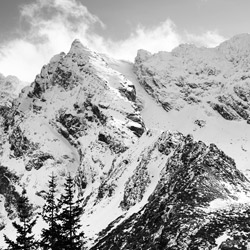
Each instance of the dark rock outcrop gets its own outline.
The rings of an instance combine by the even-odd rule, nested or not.
[[[201,142],[195,142],[191,136],[181,137],[179,142],[171,143],[170,136],[162,138],[159,144],[159,148],[162,153],[167,152],[163,148],[172,148],[173,153],[161,174],[161,178],[156,188],[148,200],[148,202],[139,212],[135,213],[117,226],[106,235],[102,237],[92,250],[121,249],[183,249],[211,249],[216,246],[216,239],[231,228],[230,236],[237,232],[241,231],[243,239],[243,235],[250,233],[247,220],[249,206],[236,205],[229,210],[223,209],[216,209],[214,210],[209,208],[211,202],[217,200],[237,199],[236,194],[242,190],[249,191],[249,181],[236,169],[234,161],[220,150],[214,145],[207,146]],[[129,197],[133,197],[134,180],[132,183],[133,178],[127,182],[127,186],[131,188]],[[222,243],[221,247],[225,247],[230,245],[229,241]],[[126,196],[122,207],[129,204]],[[244,245],[247,241],[247,238],[245,238]],[[238,209],[242,209],[240,214]]]
[[[27,154],[31,154],[39,147],[37,143],[34,143],[29,140],[24,134],[24,133],[20,127],[18,126],[16,127],[15,127],[9,137],[10,149],[13,153],[13,156],[17,158],[21,157]]]
[[[125,152],[128,148],[121,142],[117,140],[110,135],[100,132],[98,136],[98,141],[105,143],[109,148],[112,152],[116,153],[116,154]]]
[[[5,197],[5,201],[4,205],[9,217],[12,218],[15,216],[15,208],[17,201],[19,197],[19,193],[16,190],[15,185],[18,184],[19,179],[15,174],[8,170],[8,168],[1,165],[0,166],[0,194],[4,196]]]
[[[239,117],[236,112],[232,110],[226,106],[222,104],[214,103],[212,103],[210,104],[212,108],[220,114],[224,119],[229,120],[235,120],[239,119]]]

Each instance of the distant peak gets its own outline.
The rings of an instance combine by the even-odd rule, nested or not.
[[[75,44],[80,43],[81,45],[81,43],[80,39],[76,38],[73,42],[72,44]]]
[[[250,40],[250,34],[248,33],[241,33],[243,34],[239,34],[234,36],[229,40],[246,40],[244,39]]]
[[[244,34],[239,34],[234,36],[230,39],[225,41],[218,46],[219,47],[229,46],[232,47],[236,47],[240,46],[241,48],[241,49],[245,47],[248,47],[250,44],[250,34],[246,33],[242,33]]]
[[[135,59],[136,62],[139,63],[146,61],[146,60],[152,56],[152,55],[149,51],[142,49],[141,49],[137,51],[137,55]]]
[[[75,39],[72,44],[71,47],[70,52],[81,51],[86,51],[91,52],[91,50],[87,47],[83,45],[79,39]]]
[[[72,43],[71,47],[81,47],[79,46],[84,47],[80,40],[79,39],[75,39]]]
[[[186,55],[196,53],[199,51],[203,50],[204,49],[208,49],[204,47],[200,48],[193,44],[187,43],[183,43],[185,44],[180,44],[180,45],[173,49],[171,53],[176,56],[184,55],[184,54]]]

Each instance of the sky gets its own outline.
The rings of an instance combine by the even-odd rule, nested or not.
[[[63,51],[68,52],[74,39],[80,39],[83,44],[96,52],[105,53],[112,57],[133,62],[138,49],[145,49],[153,53],[160,51],[170,51],[181,43],[193,43],[198,46],[214,47],[235,35],[242,33],[250,33],[250,0],[244,0],[125,0],[0,0],[0,72],[6,75],[15,75],[23,81],[32,82],[44,64],[48,63],[52,56]]]

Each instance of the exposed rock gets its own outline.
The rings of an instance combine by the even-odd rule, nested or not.
[[[250,112],[250,99],[249,70],[250,59],[249,54],[250,35],[236,36],[215,48],[198,48],[193,45],[187,44],[181,45],[170,52],[159,52],[153,55],[144,51],[138,51],[134,68],[140,83],[145,89],[156,101],[161,103],[162,106],[166,111],[183,109],[187,105],[197,105],[198,110],[206,107],[207,100],[214,100],[215,105],[211,105],[213,109],[219,113],[224,118],[228,120],[248,120]],[[205,105],[198,106],[200,103]],[[221,103],[217,105],[217,101]]]
[[[49,159],[52,159],[53,161],[54,157],[53,156],[47,153],[39,152],[41,153],[37,153],[33,155],[32,156],[32,160],[31,158],[25,167],[27,171],[31,171],[33,168],[37,170],[44,166],[45,162]]]
[[[134,134],[139,137],[144,133],[145,129],[145,127],[139,126],[135,126],[131,125],[133,126],[128,126],[128,128],[132,131],[133,131]]]
[[[249,102],[250,100],[250,83],[248,82],[244,82],[244,85],[238,84],[234,86],[234,91],[239,98],[246,102]]]
[[[98,136],[98,140],[101,142],[103,142],[108,145],[108,146],[112,152],[114,152],[118,154],[118,153],[122,153],[126,151],[128,149],[123,143],[116,140],[109,135],[108,135],[104,133],[100,132]]]
[[[162,106],[167,112],[171,110],[172,108],[171,104],[167,102],[163,102],[165,103],[162,103]]]
[[[135,102],[136,98],[136,93],[135,88],[132,84],[131,86],[120,88],[119,89],[120,93],[124,96],[129,100]]]
[[[237,206],[232,210],[236,216],[231,217],[232,221],[229,220],[230,212],[225,213],[225,210],[209,210],[210,202],[217,199],[225,200],[229,198],[236,199],[235,194],[242,189],[249,190],[249,182],[235,167],[235,163],[231,158],[227,156],[214,145],[207,146],[201,142],[195,142],[191,136],[180,138],[176,146],[170,146],[174,151],[161,175],[161,179],[153,193],[149,198],[147,205],[124,221],[118,225],[99,241],[92,249],[114,249],[113,246],[119,249],[211,249],[216,246],[215,240],[233,225],[233,230],[237,230],[238,227],[243,228],[245,214],[236,212],[241,208]],[[133,184],[132,179],[126,185],[131,188],[132,193],[130,197],[133,197]],[[170,141],[165,134],[166,142]],[[247,205],[244,209],[248,209]]]
[[[221,243],[220,248],[222,250],[247,250],[247,246],[248,242],[247,241],[242,239],[243,237],[241,236],[242,237],[237,236],[239,237],[236,237],[236,239],[228,239],[225,241]]]
[[[245,247],[249,238],[249,205],[244,202],[249,199],[250,184],[246,177],[237,169],[235,161],[214,144],[207,145],[201,141],[196,141],[197,135],[184,135],[180,132],[160,131],[146,128],[139,110],[143,108],[142,101],[137,97],[134,85],[120,73],[110,67],[104,56],[91,51],[75,40],[68,54],[62,53],[53,57],[48,65],[44,66],[32,85],[24,89],[19,97],[9,105],[0,107],[0,161],[7,166],[0,175],[1,192],[10,199],[9,204],[15,204],[15,188],[26,187],[34,204],[41,205],[40,200],[45,194],[48,176],[53,172],[58,177],[58,196],[62,191],[62,182],[69,171],[73,176],[77,195],[84,198],[82,219],[83,223],[82,228],[86,237],[86,249],[187,249],[212,249],[217,246],[218,238],[226,236],[220,243],[220,248]],[[169,117],[184,108],[197,107],[197,118],[190,120],[197,131],[202,132],[210,125],[200,111],[218,113],[227,120],[249,120],[249,101],[248,84],[241,84],[249,80],[247,67],[237,61],[241,58],[236,49],[229,58],[221,48],[212,49],[199,48],[189,45],[183,45],[169,53],[161,52],[154,56],[145,51],[139,51],[136,60],[135,70],[141,83],[149,94],[168,112]],[[16,209],[11,205],[8,213],[13,217]],[[239,71],[239,75],[231,75],[235,68]],[[17,170],[15,175],[9,168]],[[93,221],[102,222],[92,225]],[[197,129],[194,123],[202,129]]]
[[[47,188],[47,180],[52,172],[58,177],[60,193],[65,174],[70,172],[75,179],[75,183],[80,195],[88,196],[91,189],[98,191],[93,198],[97,201],[97,197],[103,196],[102,201],[106,197],[111,198],[116,187],[112,184],[106,184],[105,177],[113,161],[135,143],[145,130],[141,115],[138,111],[139,107],[136,102],[136,93],[134,85],[120,73],[110,68],[102,56],[86,48],[78,41],[74,41],[68,54],[62,53],[53,57],[48,64],[44,66],[39,74],[31,85],[23,89],[18,98],[0,107],[0,161],[12,169],[17,169],[18,187],[25,186],[33,203],[40,209],[42,195]],[[41,172],[44,178],[39,178]]]
[[[199,119],[195,120],[194,124],[195,123],[196,124],[201,128],[205,126],[206,125],[206,121],[202,120],[197,120]]]
[[[43,91],[40,85],[36,80],[33,84],[33,91],[28,94],[28,97],[33,98],[31,97],[41,98],[42,96]]]
[[[102,199],[106,197],[112,197],[112,196],[115,191],[116,186],[113,184],[110,185],[104,182],[103,184],[102,182],[98,189],[97,199]]]
[[[128,113],[127,118],[133,121],[134,122],[141,124],[143,126],[145,126],[143,121],[141,117],[137,112],[137,114],[135,113],[131,113],[133,114],[129,114]]]
[[[245,120],[249,120],[248,119],[250,115],[250,111],[248,110],[249,106],[249,105],[246,104],[239,100],[237,100],[233,97],[230,95],[228,96],[219,96],[218,99],[221,103],[223,103],[229,107],[233,110],[241,117]]]
[[[210,104],[212,108],[218,112],[221,116],[227,120],[238,120],[239,118],[239,117],[235,111],[230,110],[228,107],[222,104],[214,103],[212,103]]]
[[[183,136],[181,133],[177,133],[163,132],[161,136],[158,141],[158,148],[159,152],[168,156],[174,149],[176,149],[179,144],[182,139],[183,141]]]
[[[0,75],[0,106],[11,106],[12,101],[17,97],[20,89],[23,84],[17,77],[13,76],[8,76],[6,77],[1,74]]]
[[[3,199],[2,201],[3,197],[1,197],[2,202],[4,202],[4,206],[7,213],[10,218],[14,218],[12,217],[15,216],[15,208],[18,197],[19,199],[19,194],[16,190],[15,186],[18,182],[18,177],[13,173],[8,170],[8,168],[0,165],[0,195],[3,195],[4,197],[4,201]],[[6,224],[3,224],[3,228],[5,225]],[[0,230],[1,232],[1,228]]]
[[[77,138],[81,136],[83,131],[86,126],[86,123],[83,118],[78,116],[73,116],[72,114],[62,113],[64,112],[60,113],[58,118],[57,121],[61,123],[66,129],[67,130],[67,134],[73,136],[71,137]],[[69,136],[64,135],[64,137],[68,138]]]
[[[129,178],[125,184],[125,187],[123,199],[120,205],[122,209],[127,210],[131,207],[140,202],[144,196],[146,189],[150,182],[150,179],[149,174],[147,170],[147,161],[151,158],[149,157],[144,155],[134,172],[133,175]]]
[[[9,137],[10,149],[12,152],[13,150],[13,155],[18,158],[30,153],[31,153],[37,149],[38,148],[38,144],[36,143],[34,143],[27,139],[27,138],[24,134],[24,133],[18,125],[17,127],[15,127]]]
[[[149,52],[145,50],[141,49],[139,51],[138,49],[137,55],[135,60],[137,64],[138,63],[139,64],[145,61],[150,58],[152,54]]]

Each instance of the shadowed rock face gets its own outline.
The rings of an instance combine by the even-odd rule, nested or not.
[[[18,177],[7,169],[8,168],[1,165],[0,166],[0,195],[4,196],[0,198],[0,202],[3,202],[2,206],[3,205],[9,217],[12,218],[15,216],[15,208],[18,197],[19,199],[19,195],[16,190],[15,185],[18,184]],[[1,216],[3,216],[2,212],[4,211],[0,210],[0,231],[1,230],[5,227],[6,223],[7,222],[3,220],[6,219]],[[4,198],[4,199],[1,198],[5,197]]]
[[[249,121],[250,113],[250,105],[249,98],[250,92],[249,83],[250,55],[249,57],[250,35],[239,35],[215,48],[210,49],[206,48],[198,48],[193,45],[181,45],[171,52],[162,52],[152,55],[141,50],[139,51],[135,60],[135,71],[141,84],[149,94],[155,98],[157,102],[161,103],[163,107],[166,111],[182,109],[186,105],[198,105],[202,104],[211,108],[217,112],[227,120],[244,120]]]
[[[183,137],[176,145],[171,144],[170,137],[163,142],[159,143],[159,151],[163,154],[168,151],[164,150],[164,143],[166,148],[174,150],[161,174],[161,178],[151,196],[149,197],[148,202],[139,212],[135,213],[112,230],[108,232],[103,232],[98,243],[91,250],[102,249],[211,249],[216,246],[216,239],[224,233],[231,229],[229,235],[233,238],[238,232],[242,234],[238,240],[244,240],[246,245],[246,239],[242,236],[244,233],[249,234],[249,209],[248,205],[238,205],[232,206],[226,209],[219,209],[213,210],[209,208],[211,202],[217,199],[225,200],[228,199],[237,199],[237,193],[242,190],[249,191],[249,182],[236,168],[233,159],[227,156],[214,145],[207,146],[201,142],[195,142],[191,136]],[[223,249],[230,249],[225,246],[232,244],[228,241],[222,243]]]

